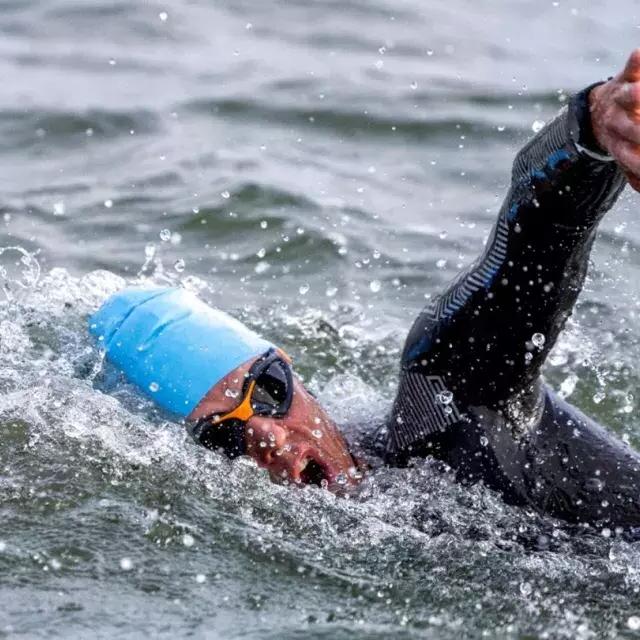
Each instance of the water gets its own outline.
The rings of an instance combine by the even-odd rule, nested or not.
[[[4,81],[0,108],[1,208],[0,420],[0,637],[421,638],[636,638],[640,612],[640,550],[615,532],[581,532],[506,505],[482,487],[458,487],[429,460],[410,470],[377,469],[350,501],[313,488],[294,490],[273,485],[249,460],[230,462],[190,444],[183,431],[105,369],[85,330],[86,315],[128,279],[181,282],[270,336],[294,356],[298,369],[350,436],[381,421],[393,394],[402,337],[425,300],[480,251],[507,185],[511,159],[521,143],[555,113],[570,92],[614,72],[639,40],[640,12],[632,0],[589,2],[374,0],[105,2],[6,0],[0,5],[0,74]],[[589,281],[569,330],[551,357],[546,376],[568,398],[638,445],[637,395],[639,235],[636,197],[627,192],[602,227]]]

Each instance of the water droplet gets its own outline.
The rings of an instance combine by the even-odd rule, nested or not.
[[[154,257],[156,249],[155,245],[152,243],[150,243],[145,246],[145,257],[146,259],[150,259]]]
[[[545,122],[541,120],[535,120],[532,124],[531,128],[534,133],[538,133],[545,126]]]
[[[362,472],[357,468],[353,466],[349,468],[348,473],[349,477],[350,477],[357,480],[361,479],[363,476]]]
[[[444,390],[436,395],[436,399],[440,404],[444,405],[448,405],[452,402],[453,398],[453,393],[448,390]]]
[[[159,15],[159,19],[164,22],[166,22],[168,18],[168,13],[164,11],[162,11],[157,15]]]
[[[497,127],[498,132],[504,132],[506,127],[501,125]]]
[[[254,268],[255,273],[257,274],[261,274],[267,271],[270,267],[270,266],[269,262],[265,261],[259,261]]]
[[[240,392],[236,390],[230,388],[226,388],[224,394],[225,396],[231,398],[236,398],[239,396]]]
[[[54,558],[53,558],[50,563],[50,567],[51,565],[52,569],[57,570],[61,569],[62,565],[60,561],[58,559]]]
[[[266,253],[266,249],[264,248],[262,248],[257,251],[256,256],[261,259],[265,257]]]
[[[230,197],[230,193],[228,190],[224,190],[220,195],[221,195],[223,199],[229,199]]]
[[[327,297],[334,297],[336,294],[338,290],[336,287],[328,287],[325,293]]]
[[[182,541],[184,546],[187,547],[191,547],[195,544],[195,540],[193,536],[187,533],[186,532],[183,536]]]
[[[481,446],[486,447],[489,443],[489,441],[487,437],[485,436],[481,436],[479,440],[480,440],[480,442]]]
[[[268,223],[266,220],[262,220],[260,223],[261,230],[262,229],[267,229],[268,225]]]
[[[160,387],[158,383],[156,382],[151,382],[149,385],[149,390],[154,393],[158,391]]]
[[[109,199],[108,199],[104,201],[104,206],[107,208],[112,208],[113,206],[113,200]]]
[[[199,584],[203,584],[206,580],[206,576],[203,574],[197,574],[195,578],[196,582]]]
[[[412,90],[416,90],[418,86],[418,85],[417,81],[413,81],[410,86]]]
[[[600,479],[596,477],[588,478],[584,483],[584,488],[588,491],[601,491],[604,487],[605,483]]]
[[[592,397],[593,402],[597,404],[601,403],[605,398],[606,396],[605,392],[601,389],[597,391],[596,392]]]
[[[519,589],[522,596],[527,597],[531,594],[533,589],[532,588],[531,584],[527,582],[523,582],[519,584]]]
[[[6,544],[7,543],[2,540],[0,540],[0,553],[1,553],[5,551],[7,546]]]
[[[443,269],[445,268],[447,264],[447,260],[445,259],[439,259],[436,263],[436,267],[439,269]]]
[[[305,283],[299,287],[299,291],[300,295],[306,295],[308,292],[310,288],[310,286],[309,285]]]
[[[184,259],[180,258],[174,263],[174,268],[178,273],[182,273],[185,269],[185,263]]]
[[[130,558],[126,557],[120,559],[120,566],[123,571],[128,571],[132,569],[133,568],[133,564]]]
[[[336,483],[340,485],[344,485],[347,484],[348,480],[347,476],[343,473],[339,473],[336,477]]]
[[[171,239],[171,231],[168,229],[162,229],[159,234],[161,241],[165,242],[169,242]]]
[[[321,430],[317,429],[315,429],[311,432],[314,437],[318,439],[322,438],[323,434]]]
[[[634,630],[640,630],[640,617],[636,616],[630,616],[627,620],[627,625],[629,629]]]
[[[432,49],[428,49],[427,51],[427,55],[430,56],[431,56],[435,53],[434,52]]]
[[[64,215],[66,210],[65,203],[61,201],[60,201],[53,204],[53,214],[56,216],[60,216]]]
[[[370,282],[369,287],[372,292],[376,293],[380,291],[382,286],[381,282],[378,280],[374,280]]]
[[[545,343],[546,339],[544,334],[538,332],[533,334],[531,340],[534,346],[541,350]]]

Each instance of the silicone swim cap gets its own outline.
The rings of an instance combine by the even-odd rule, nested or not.
[[[107,300],[89,320],[90,332],[102,342],[108,359],[124,372],[127,377],[163,408],[182,417],[188,416],[206,394],[220,379],[245,362],[267,351],[273,345],[224,312],[212,309],[193,294],[181,288],[131,289],[120,291]]]

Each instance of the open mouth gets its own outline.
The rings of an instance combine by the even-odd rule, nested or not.
[[[319,486],[328,483],[329,479],[328,475],[323,465],[312,459],[308,459],[303,461],[299,475],[300,481],[305,484],[309,484]]]

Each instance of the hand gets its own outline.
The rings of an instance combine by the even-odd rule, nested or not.
[[[629,183],[635,190],[640,192],[640,47],[632,52],[623,71],[611,80],[594,88],[589,94],[592,128],[597,143],[615,159],[625,174]]]

